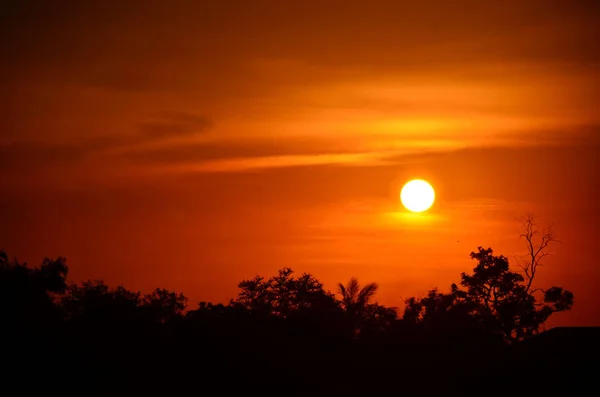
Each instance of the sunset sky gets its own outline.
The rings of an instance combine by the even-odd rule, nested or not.
[[[351,277],[380,283],[379,302],[402,307],[404,299],[437,286],[444,290],[475,265],[468,255],[481,244],[511,258],[523,252],[516,218],[532,212],[542,225],[552,224],[560,241],[540,272],[538,287],[560,285],[575,292],[574,310],[556,315],[551,325],[600,325],[598,239],[600,120],[600,7],[595,0],[485,1],[357,1],[242,1],[52,1],[9,0],[0,8],[0,249],[35,266],[46,256],[67,256],[72,281],[95,278],[147,292],[158,286],[186,293],[193,308],[199,300],[225,302],[236,294],[238,281],[258,274],[270,276],[283,266],[314,274],[330,289]],[[408,215],[398,200],[402,184],[413,178],[426,178],[436,189],[437,200],[429,213]]]

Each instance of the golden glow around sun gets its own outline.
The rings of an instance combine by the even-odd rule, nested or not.
[[[405,184],[401,191],[400,197],[401,201],[405,208],[412,212],[423,212],[429,209],[433,205],[435,198],[435,193],[433,187],[427,182],[423,180],[418,179],[412,180]]]

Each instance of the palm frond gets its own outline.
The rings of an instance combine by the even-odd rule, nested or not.
[[[362,306],[366,306],[376,293],[379,287],[377,283],[371,283],[366,285],[361,289],[359,294],[358,295],[357,302]]]

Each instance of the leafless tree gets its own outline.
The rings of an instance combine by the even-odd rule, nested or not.
[[[519,257],[515,255],[515,260],[523,271],[525,278],[525,292],[533,294],[539,291],[545,292],[541,289],[536,289],[532,288],[535,277],[539,268],[543,265],[542,260],[552,254],[549,250],[549,246],[554,243],[560,243],[560,240],[557,239],[551,225],[541,229],[535,220],[534,215],[529,214],[518,219],[521,226],[519,233],[519,237],[525,242],[526,254]]]

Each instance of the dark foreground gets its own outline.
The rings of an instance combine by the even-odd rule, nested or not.
[[[233,328],[226,323],[215,326],[179,327],[175,325],[152,330],[87,328],[79,330],[72,328],[63,332],[44,333],[33,331],[3,337],[2,360],[5,367],[2,377],[3,395],[119,395],[229,395],[235,393],[251,395],[313,396],[404,395],[491,395],[495,396],[596,394],[598,387],[596,380],[599,358],[600,328],[556,328],[542,333],[533,339],[511,347],[458,343],[416,337],[402,341],[343,341],[315,335],[286,332],[285,327],[255,327],[251,323]]]
[[[470,256],[478,261],[472,275],[462,274],[460,287],[454,283],[446,294],[434,289],[421,298],[408,298],[401,319],[396,310],[372,301],[378,285],[372,283],[360,286],[355,278],[339,286],[340,299],[323,288],[323,284],[310,274],[295,277],[291,268],[281,269],[276,276],[266,279],[259,276],[239,283],[239,296],[226,305],[199,302],[197,308],[186,309],[186,296],[160,288],[146,295],[120,287],[110,288],[102,280],[68,283],[65,259],[45,260],[39,268],[28,267],[0,252],[0,396],[26,395],[91,396],[227,396],[231,395],[324,396],[561,396],[598,395],[596,376],[600,360],[600,328],[558,328],[538,334],[538,330],[552,313],[571,309],[574,294],[559,287],[550,287],[538,301],[522,276],[510,270],[507,259],[481,247]]]

